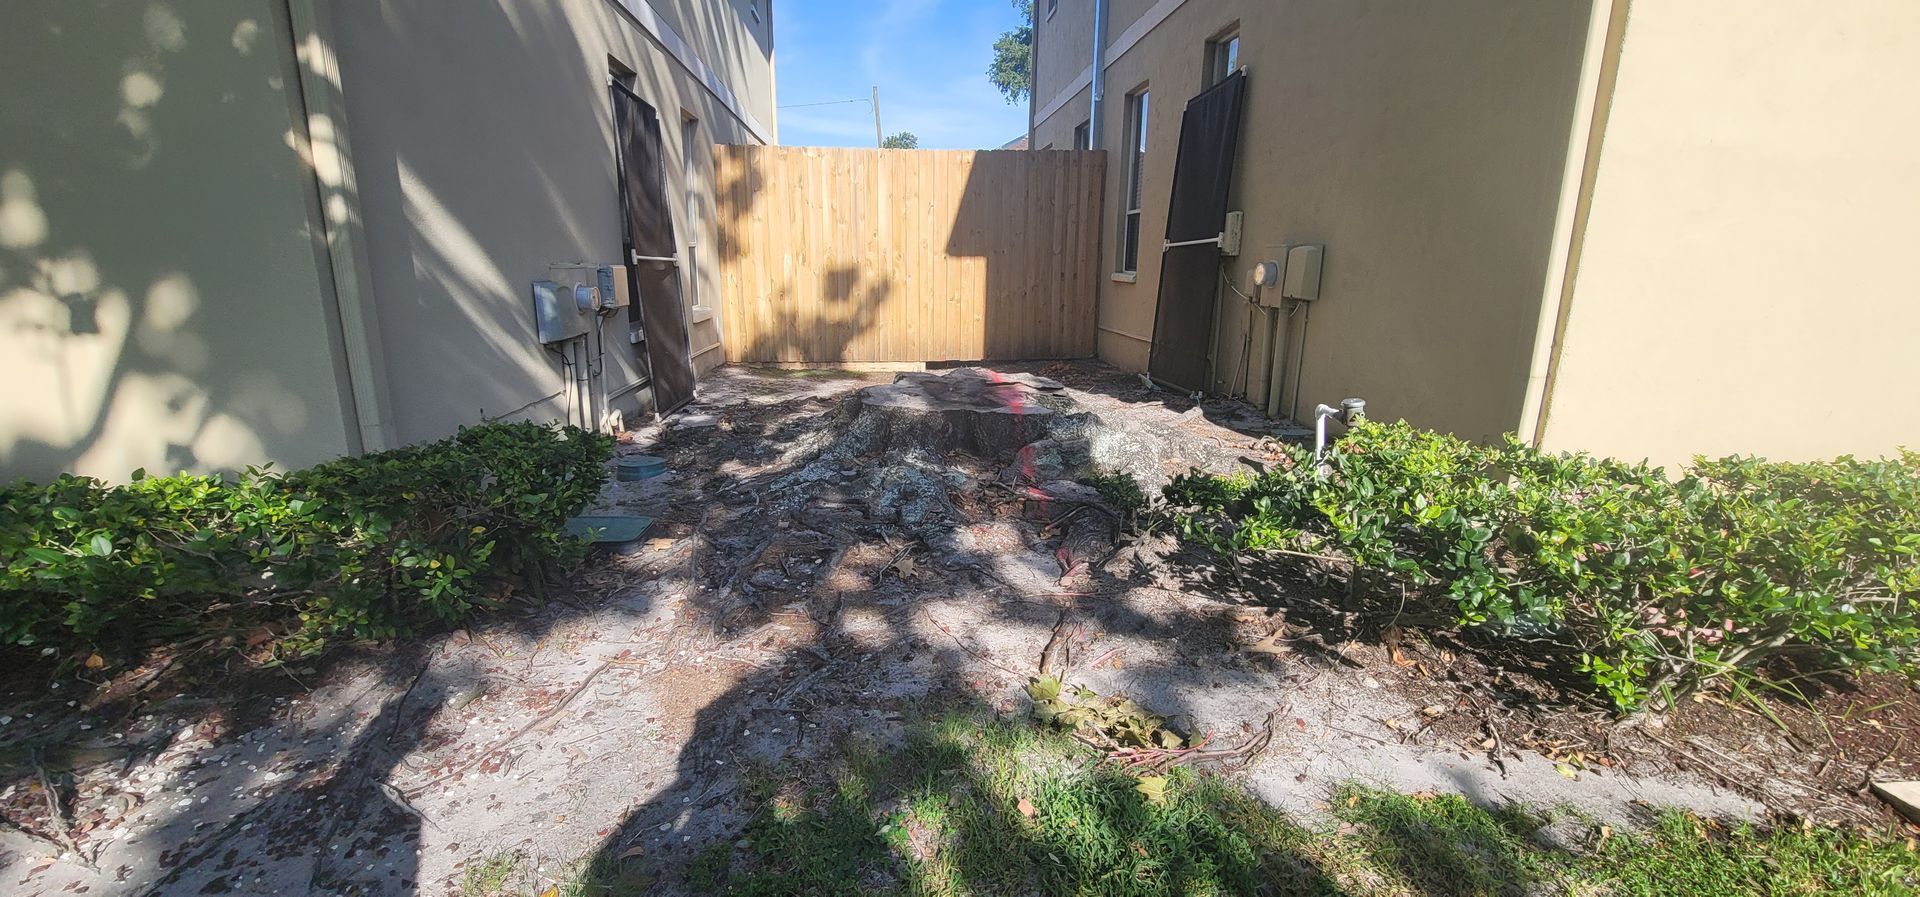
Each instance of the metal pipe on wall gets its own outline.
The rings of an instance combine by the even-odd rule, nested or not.
[[[1103,149],[1102,111],[1104,96],[1105,80],[1104,76],[1107,10],[1106,0],[1095,0],[1092,69],[1090,92],[1089,133],[1089,149]]]
[[[1283,344],[1282,316],[1278,308],[1268,307],[1268,347],[1267,380],[1265,394],[1265,408],[1267,416],[1271,418],[1278,415],[1285,357],[1285,352]],[[1290,338],[1290,326],[1283,335]]]
[[[1287,388],[1292,387],[1295,391],[1293,407],[1287,414],[1291,419],[1297,411],[1298,399],[1297,373],[1292,377],[1288,377],[1287,364],[1294,360],[1299,350],[1295,347],[1296,338],[1295,319],[1303,303],[1296,299],[1285,304],[1284,327],[1280,319],[1280,309],[1276,309],[1275,338],[1270,359],[1269,377],[1270,381],[1266,410],[1269,417],[1280,417]]]
[[[597,412],[595,419],[595,429],[599,432],[610,432],[609,420],[611,413],[611,399],[607,392],[604,327],[609,318],[605,313],[596,314],[594,331],[595,349],[595,358],[594,373],[599,396]]]
[[[583,335],[578,339],[576,351],[576,363],[574,367],[574,374],[579,426],[584,429],[590,426],[592,411],[591,374],[588,356],[590,349],[587,336]]]
[[[1297,349],[1290,349],[1294,354],[1293,402],[1289,413],[1290,417],[1297,418],[1302,381],[1305,351],[1308,335],[1308,327],[1310,323],[1311,303],[1296,301],[1296,309],[1305,306],[1301,323],[1301,332]]]

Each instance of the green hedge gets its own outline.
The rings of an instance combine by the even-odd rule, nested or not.
[[[254,468],[237,477],[189,476],[150,477],[136,470],[130,484],[110,487],[88,477],[64,476],[49,484],[16,483],[0,492],[0,646],[47,649],[60,656],[129,655],[141,648],[215,629],[269,626],[285,654],[309,654],[338,639],[393,637],[462,621],[477,608],[496,604],[515,583],[538,584],[545,563],[579,556],[585,544],[565,533],[562,523],[598,494],[612,440],[583,430],[522,423],[494,423],[470,428],[447,440],[330,462],[286,475]]]
[[[1414,588],[1416,600],[1447,600],[1459,623],[1541,635],[1622,710],[1664,704],[1716,677],[1750,675],[1784,654],[1801,659],[1800,669],[1915,670],[1920,652],[1920,454],[1904,451],[1898,459],[1790,464],[1739,457],[1693,463],[1677,480],[1656,468],[1579,455],[1547,455],[1510,439],[1502,446],[1483,446],[1401,424],[1363,422],[1328,454],[1325,474],[1317,473],[1306,452],[1294,449],[1284,468],[1256,477],[1224,478],[1194,472],[1168,485],[1158,512],[1185,538],[1229,556],[1278,550],[1340,553],[1358,566]]]

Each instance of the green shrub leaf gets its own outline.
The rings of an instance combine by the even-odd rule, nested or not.
[[[455,624],[553,564],[580,556],[586,544],[565,534],[563,523],[596,496],[605,479],[612,440],[586,431],[520,422],[474,426],[444,440],[338,461],[284,474],[263,466],[233,477],[136,475],[124,486],[111,487],[90,478],[68,475],[45,484],[18,483],[0,489],[0,556],[32,561],[0,567],[0,646],[50,646],[58,657],[130,651],[216,626],[251,627],[279,623],[292,632],[277,648],[288,655],[313,652],[339,641],[402,635]]]
[[[1396,582],[1418,598],[1445,598],[1457,623],[1535,636],[1623,711],[1682,695],[1717,677],[1759,676],[1772,659],[1798,655],[1818,664],[1864,670],[1920,670],[1920,563],[1920,456],[1910,451],[1885,460],[1776,463],[1741,457],[1697,461],[1676,478],[1657,468],[1574,454],[1548,455],[1509,437],[1502,446],[1483,446],[1406,425],[1360,422],[1318,465],[1296,446],[1269,472],[1256,477],[1177,476],[1150,512],[1184,540],[1222,555],[1257,554],[1269,550],[1344,554],[1374,582]]]

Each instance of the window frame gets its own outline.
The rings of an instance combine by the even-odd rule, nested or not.
[[[1206,42],[1203,88],[1209,88],[1223,81],[1239,68],[1240,31],[1237,23],[1218,33]]]
[[[1147,153],[1148,124],[1151,112],[1150,88],[1144,84],[1124,96],[1126,135],[1126,165],[1122,199],[1120,204],[1119,241],[1117,247],[1116,274],[1138,274],[1143,224],[1144,190],[1144,169]]]
[[[1084,120],[1076,125],[1073,131],[1073,150],[1091,150],[1090,120]]]
[[[685,293],[690,323],[712,318],[713,308],[703,304],[700,286],[699,252],[701,226],[705,221],[704,197],[700,189],[702,168],[698,153],[703,146],[701,120],[683,108],[680,119],[680,136],[682,163],[684,232],[686,263],[683,271],[686,280]]]

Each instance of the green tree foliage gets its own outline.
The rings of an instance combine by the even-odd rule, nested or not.
[[[909,131],[903,131],[885,137],[882,143],[882,148],[893,149],[916,149],[920,146],[917,136]]]
[[[1714,679],[1762,676],[1779,659],[1792,658],[1800,669],[1920,670],[1920,453],[1885,460],[1776,463],[1741,457],[1696,461],[1676,480],[1657,468],[1576,454],[1548,455],[1515,441],[1488,447],[1404,425],[1362,422],[1328,455],[1324,471],[1296,448],[1286,464],[1258,477],[1181,476],[1168,486],[1155,513],[1185,538],[1232,559],[1287,552],[1343,555],[1361,574],[1406,586],[1415,597],[1404,609],[1417,616],[1423,602],[1444,601],[1456,623],[1520,638],[1558,652],[1622,710],[1664,705]]]
[[[612,440],[583,430],[524,423],[495,423],[469,428],[446,440],[334,461],[288,474],[253,468],[237,477],[135,475],[131,483],[113,488],[87,477],[65,476],[45,485],[18,482],[0,492],[0,646],[52,651],[55,656],[128,655],[153,644],[213,631],[267,628],[287,654],[315,653],[332,640],[393,637],[456,623],[520,590],[540,588],[544,564],[580,556],[586,544],[564,531],[564,522],[599,493]]]
[[[1032,92],[1033,0],[1014,0],[1013,5],[1021,11],[1023,24],[1019,27],[1002,33],[993,44],[993,58],[986,72],[988,79],[1006,98],[1009,105],[1027,101]]]

